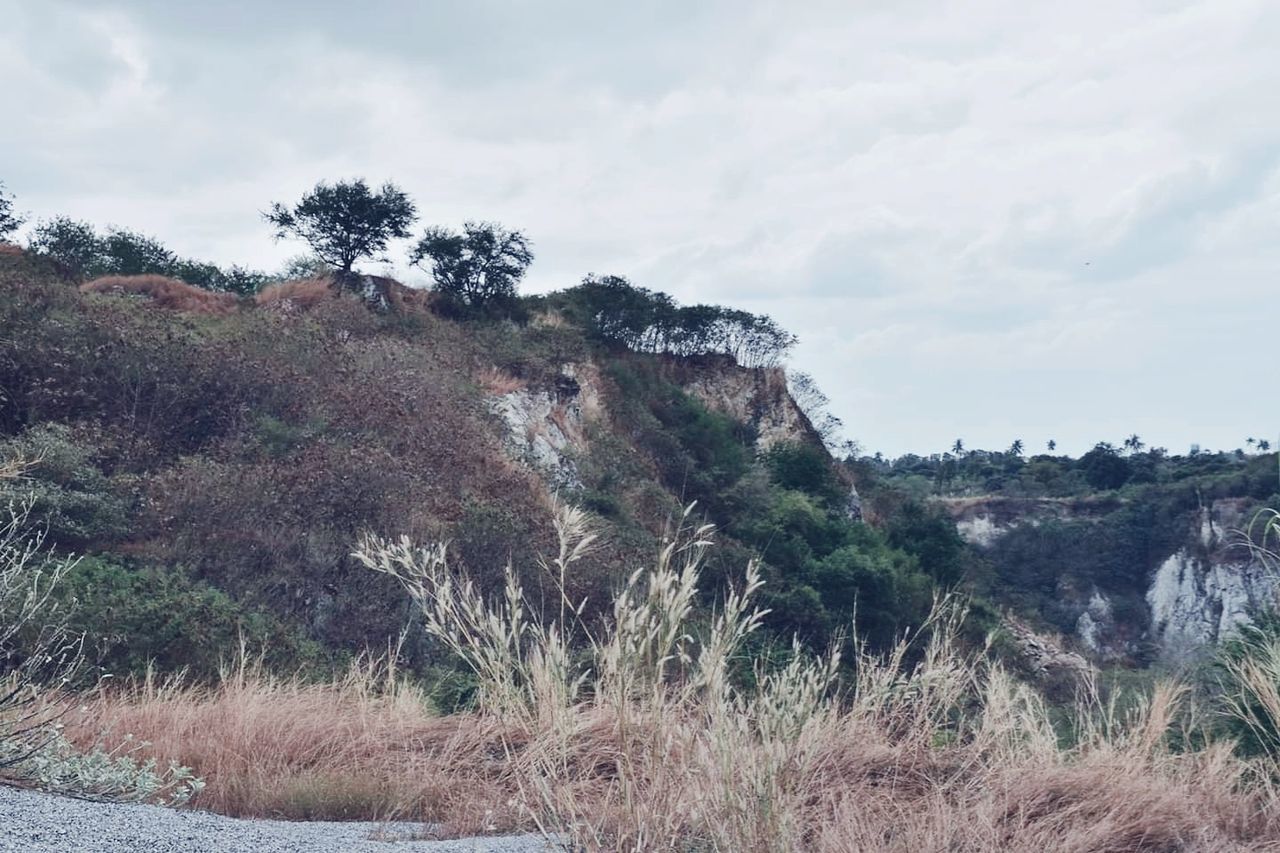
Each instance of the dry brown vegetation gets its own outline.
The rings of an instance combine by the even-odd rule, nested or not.
[[[216,293],[193,286],[179,280],[159,275],[135,275],[131,276],[106,276],[94,279],[81,285],[81,292],[145,297],[153,302],[156,306],[164,309],[204,315],[224,316],[236,312],[241,301],[235,295],[227,293]]]
[[[275,679],[243,663],[212,689],[142,683],[100,694],[72,724],[73,736],[88,744],[105,731],[148,739],[156,757],[175,758],[207,777],[197,805],[237,814],[307,817],[403,817],[446,822],[454,833],[530,828],[566,834],[587,849],[773,851],[1212,851],[1276,849],[1280,836],[1274,766],[1239,759],[1226,742],[1175,750],[1196,724],[1183,689],[1164,684],[1123,710],[1086,690],[1077,700],[1068,738],[1055,728],[1044,700],[979,654],[962,652],[953,640],[962,611],[945,601],[919,635],[883,657],[860,653],[853,684],[835,692],[836,656],[795,655],[773,667],[758,662],[753,687],[735,687],[730,674],[739,646],[760,622],[749,601],[760,583],[753,568],[710,623],[695,629],[693,602],[708,529],[669,538],[653,571],[637,572],[617,595],[613,622],[586,634],[587,658],[573,653],[560,627],[576,624],[570,600],[546,623],[531,615],[514,575],[503,598],[488,604],[447,562],[444,550],[367,538],[359,552],[366,565],[399,578],[421,609],[424,627],[468,662],[480,682],[480,709],[442,719],[388,667],[365,664],[337,683],[318,685]],[[556,517],[562,548],[542,570],[563,579],[593,543],[582,514],[562,509]]]

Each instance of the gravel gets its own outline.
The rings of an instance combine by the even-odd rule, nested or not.
[[[200,811],[171,809],[147,805],[102,803],[0,786],[0,852],[45,853],[114,853],[126,851],[201,853],[205,851],[253,851],[257,853],[340,853],[513,853],[539,853],[564,849],[536,835],[473,838],[441,841],[414,840],[430,833],[431,825],[398,823],[351,822],[297,822],[231,818]]]

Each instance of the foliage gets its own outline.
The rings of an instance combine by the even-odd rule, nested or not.
[[[1100,490],[1118,489],[1130,479],[1131,471],[1128,462],[1108,443],[1099,443],[1091,450],[1082,456],[1077,464],[1091,487]]]
[[[93,448],[75,439],[67,426],[59,424],[40,424],[12,439],[0,441],[0,458],[21,458],[32,460],[19,479],[0,480],[0,505],[24,501],[29,505],[30,521],[46,533],[51,544],[74,549],[115,539],[126,531],[127,507],[110,480],[93,462]]]
[[[225,269],[209,263],[180,258],[156,239],[146,235],[114,227],[100,236],[90,223],[59,216],[40,222],[34,227],[27,248],[36,255],[50,258],[74,276],[91,279],[106,276],[159,275],[178,279],[188,284],[208,290],[243,295],[253,295],[273,278],[269,275],[235,266]]]
[[[765,456],[765,462],[775,483],[782,488],[798,490],[822,499],[836,506],[845,496],[849,488],[840,481],[827,453],[823,448],[800,442],[780,442],[770,447]]]
[[[1235,634],[1222,642],[1218,649],[1215,661],[1224,703],[1223,721],[1228,733],[1236,739],[1239,748],[1245,755],[1264,755],[1273,760],[1280,760],[1280,613],[1272,609],[1255,614],[1252,622],[1239,626]]]
[[[28,249],[35,254],[51,258],[76,276],[96,276],[105,270],[107,264],[101,260],[102,246],[94,227],[86,222],[73,220],[63,215],[52,219],[37,222],[28,241]]]
[[[82,671],[81,639],[68,630],[65,611],[54,596],[67,573],[75,566],[75,559],[57,557],[47,549],[42,532],[30,525],[28,504],[9,502],[0,521],[0,769],[15,773],[47,745],[53,725],[66,708],[57,693],[70,687]],[[5,469],[2,476],[10,477],[23,466],[21,459]]]
[[[14,210],[13,197],[6,193],[4,184],[0,181],[0,239],[5,239],[26,221]]]
[[[508,230],[495,223],[466,222],[460,233],[440,226],[428,228],[411,251],[409,263],[420,266],[428,263],[438,291],[457,306],[475,309],[491,309],[510,306],[515,298],[518,285],[534,258],[529,241],[521,232]]]
[[[269,650],[269,662],[291,669],[316,664],[324,659],[321,650],[285,630],[271,615],[249,609],[181,567],[167,568],[129,563],[102,555],[82,558],[66,576],[58,598],[75,604],[68,621],[71,629],[91,639],[89,651],[96,666],[115,676],[143,675],[152,667],[164,673],[184,670],[196,678],[207,679],[217,674],[220,665],[240,642]]]
[[[277,202],[262,217],[273,226],[276,239],[294,237],[305,241],[315,255],[345,276],[351,273],[354,264],[363,258],[378,256],[385,251],[390,240],[409,236],[409,227],[416,218],[415,206],[406,193],[388,181],[375,193],[362,178],[331,184],[320,182],[292,208]]]
[[[757,367],[776,365],[796,343],[796,338],[776,324],[771,318],[739,310],[707,305],[679,306],[666,294],[635,286],[623,277],[591,275],[576,287],[548,297],[548,305],[559,310],[599,341],[636,352],[667,353],[679,356],[720,355],[731,357],[741,365]]]
[[[194,775],[191,769],[172,761],[161,771],[154,758],[138,758],[134,755],[146,746],[128,739],[110,751],[98,746],[87,752],[79,750],[58,730],[44,734],[34,749],[25,749],[18,743],[0,741],[0,768],[9,760],[7,772],[43,790],[114,802],[144,802],[170,806],[184,806],[204,788],[204,781]]]

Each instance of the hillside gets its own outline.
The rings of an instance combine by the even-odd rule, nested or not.
[[[771,637],[799,635],[819,646],[857,614],[868,636],[882,643],[927,611],[935,583],[953,568],[930,562],[850,516],[851,480],[832,460],[775,363],[743,368],[733,356],[641,351],[596,337],[573,318],[584,297],[564,294],[526,300],[515,320],[440,316],[428,297],[385,279],[367,279],[363,298],[322,278],[276,285],[251,299],[208,293],[160,277],[99,280],[79,288],[43,264],[20,256],[0,259],[0,425],[3,455],[39,460],[8,493],[35,489],[37,516],[57,548],[86,555],[65,587],[78,601],[75,626],[98,638],[97,661],[119,675],[147,665],[209,673],[244,640],[276,666],[329,668],[365,649],[386,649],[411,617],[411,605],[393,582],[356,566],[349,553],[366,530],[422,542],[447,539],[459,565],[492,589],[508,563],[522,569],[529,589],[545,589],[537,557],[552,552],[551,507],[556,500],[582,504],[601,524],[600,544],[570,578],[571,596],[602,608],[613,585],[651,557],[662,532],[689,502],[721,529],[708,596],[739,576],[752,555],[763,558]],[[412,631],[401,650],[411,668],[453,678],[450,661]]]
[[[1105,443],[1079,459],[1041,454],[1027,459],[1012,453],[941,454],[930,458],[912,457],[884,464],[865,459],[861,466],[865,491],[887,495],[911,493],[948,513],[982,566],[971,573],[974,591],[1026,618],[1042,630],[1064,637],[1068,646],[1101,664],[1167,668],[1203,660],[1222,641],[1276,606],[1276,577],[1249,546],[1260,534],[1259,512],[1280,502],[1275,453],[1263,452],[1171,454],[1161,448],[1116,450]]]

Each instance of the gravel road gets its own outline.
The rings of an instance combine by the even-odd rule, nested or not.
[[[138,851],[149,853],[229,853],[236,850],[257,853],[467,853],[539,853],[559,849],[536,835],[479,838],[443,841],[412,841],[430,827],[419,824],[389,824],[354,822],[300,822],[236,819],[205,812],[170,809],[146,805],[101,803],[0,786],[0,853],[118,853]]]

